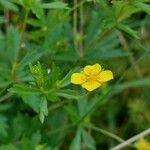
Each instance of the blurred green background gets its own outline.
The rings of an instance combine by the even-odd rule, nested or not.
[[[150,127],[150,67],[150,0],[60,0],[56,1],[46,0],[0,0],[0,150],[96,150],[107,150]],[[78,71],[85,65],[99,63],[104,68],[112,70],[114,74],[114,80],[94,91],[89,93],[79,86],[70,84],[70,77],[72,73]],[[135,149],[133,144],[125,149]],[[146,136],[147,140],[150,137]]]

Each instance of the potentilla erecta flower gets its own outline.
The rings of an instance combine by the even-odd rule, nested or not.
[[[113,79],[113,75],[112,71],[108,70],[102,70],[101,65],[99,64],[95,64],[93,65],[89,65],[85,66],[81,72],[79,73],[73,73],[71,77],[71,83],[75,84],[80,85],[84,88],[89,91],[92,91],[99,87],[104,83],[112,79]]]
[[[146,140],[142,138],[140,139],[136,142],[135,146],[137,149],[138,150],[150,150],[150,142],[149,142]]]

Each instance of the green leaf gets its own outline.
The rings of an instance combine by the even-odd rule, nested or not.
[[[7,120],[4,116],[0,114],[0,135],[5,136],[7,136],[8,133],[7,132],[8,125],[7,124]]]
[[[22,68],[23,68],[31,63],[33,63],[33,62],[38,60],[44,53],[45,52],[41,52],[34,50],[30,52],[27,52],[25,56],[23,57],[19,63],[19,67]]]
[[[57,91],[56,90],[55,95],[61,97],[68,99],[76,99],[77,100],[81,98],[83,96],[79,95],[79,93],[78,92],[73,90],[67,89],[61,89]]]
[[[117,85],[114,89],[112,93],[119,93],[126,89],[130,88],[143,87],[150,87],[150,78],[145,78],[147,79],[133,80],[129,82],[127,82]]]
[[[53,62],[52,69],[50,69],[50,73],[49,73],[51,81],[51,84],[55,86],[56,86],[56,82],[58,81],[60,75],[60,71],[59,67],[57,67]]]
[[[80,116],[76,107],[70,104],[71,105],[65,106],[64,107],[65,111],[68,113],[69,117],[73,123],[76,123],[79,119]]]
[[[21,94],[22,99],[24,102],[25,103],[29,105],[35,112],[39,113],[40,107],[40,102],[41,98],[40,100],[41,97],[40,96],[32,95],[33,94],[27,95]]]
[[[54,91],[53,90],[49,92],[46,94],[46,96],[47,100],[53,102],[61,101],[60,100],[60,98],[56,95]]]
[[[33,133],[30,141],[30,148],[33,149],[40,143],[41,139],[41,135],[39,129],[37,132]]]
[[[93,138],[90,133],[91,132],[88,132],[84,129],[82,129],[82,133],[83,141],[85,145],[86,148],[91,150],[95,150],[96,149],[95,144],[95,142]]]
[[[132,29],[127,25],[122,24],[118,24],[117,27],[118,29],[123,31],[130,35],[132,37],[136,39],[139,39],[138,34],[137,36],[137,32]]]
[[[150,5],[143,2],[135,1],[135,6],[136,6],[147,13],[150,14]]]
[[[48,110],[47,105],[47,101],[43,96],[40,101],[40,108],[39,117],[42,124],[44,121],[45,116],[48,116]]]
[[[11,0],[0,0],[0,4],[4,7],[10,10],[17,12],[18,11],[18,7],[13,3],[12,4]]]
[[[70,84],[71,73],[72,75],[73,71],[72,71],[73,70],[69,71],[67,75],[61,80],[57,83],[57,86],[61,88],[62,88]]]
[[[62,2],[50,2],[52,3],[48,3],[42,4],[42,8],[51,9],[69,9],[69,7],[67,7],[67,4]]]
[[[36,0],[35,2],[35,0],[31,2],[30,5],[32,11],[36,16],[38,18],[43,20],[44,18],[44,11],[42,7],[40,6],[42,5],[40,0]]]
[[[30,85],[22,84],[15,84],[13,87],[8,90],[9,91],[12,93],[15,93],[21,96],[22,95],[31,95],[29,94],[40,95],[41,93],[42,92],[38,89]]]
[[[71,141],[71,146],[70,144],[69,150],[81,150],[81,133],[82,129],[80,128],[79,127],[77,131],[76,132],[75,138],[74,136],[72,143]]]
[[[0,24],[2,24],[6,21],[5,20],[3,16],[0,16]]]
[[[6,37],[6,52],[7,56],[12,64],[14,63],[18,56],[17,55],[20,48],[20,34],[16,27],[12,26],[11,25],[8,29]]]
[[[20,150],[12,144],[9,144],[7,145],[0,146],[0,150]]]

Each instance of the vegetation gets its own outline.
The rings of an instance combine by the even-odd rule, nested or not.
[[[127,149],[149,150],[150,141],[149,137],[150,117],[150,93],[149,95],[150,85],[149,69],[150,63],[150,0],[63,0],[52,1],[48,0],[0,0],[0,150],[97,150],[105,150],[110,149],[121,143],[146,130],[141,136],[126,144],[122,149]],[[99,82],[97,86],[83,86],[81,82],[77,79],[72,79],[77,72],[81,74],[84,67],[96,64],[103,69],[98,71],[111,70],[108,74],[96,79]],[[90,76],[87,80],[85,70],[83,82],[95,81],[94,71],[90,70]],[[102,83],[111,79],[108,83]],[[81,84],[81,86],[75,85],[76,84]]]

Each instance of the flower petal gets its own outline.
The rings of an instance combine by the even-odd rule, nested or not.
[[[80,73],[73,73],[71,77],[71,83],[76,84],[83,84],[86,80],[86,76],[84,74]]]
[[[102,71],[99,75],[97,79],[98,81],[102,83],[105,82],[109,81],[109,80],[113,79],[113,75],[112,71],[108,70],[104,71]]]
[[[98,82],[94,81],[88,81],[90,82],[86,82],[82,84],[82,87],[88,90],[88,91],[92,91],[97,88],[101,86],[102,85]]]
[[[84,68],[84,73],[87,75],[91,75],[92,74],[93,75],[97,75],[101,70],[101,66],[99,64],[95,64],[93,65],[88,65],[85,67]]]

